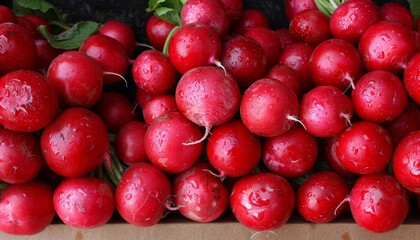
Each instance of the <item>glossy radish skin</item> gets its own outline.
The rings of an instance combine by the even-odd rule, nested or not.
[[[124,76],[128,70],[129,59],[122,45],[115,39],[106,35],[99,34],[95,34],[86,38],[78,50],[82,52],[96,60],[100,65],[103,71],[107,73],[115,73]],[[121,76],[117,76],[110,74],[105,74],[103,77],[103,84],[111,84],[116,83],[122,80]]]
[[[394,153],[392,161],[392,166],[395,176],[402,185],[410,191],[419,194],[420,192],[419,176],[418,173],[420,169],[418,164],[420,160],[420,129],[409,134],[402,139],[396,147]]]
[[[245,226],[256,231],[274,230],[285,224],[289,219],[293,211],[295,202],[295,194],[293,189],[288,181],[280,176],[272,173],[256,173],[258,174],[248,175],[239,179],[233,186],[230,198],[230,203],[233,213],[237,220]]]
[[[196,142],[202,141],[207,137],[210,132],[211,127],[227,122],[235,116],[239,109],[241,95],[239,85],[233,77],[220,68],[212,66],[196,67],[189,71],[182,76],[177,85],[175,92],[175,98],[178,109],[185,117],[199,126],[205,127],[205,133],[203,137]]]
[[[12,184],[3,189],[0,194],[0,231],[13,235],[34,235],[41,232],[49,226],[53,220],[55,213],[53,202],[53,190],[43,182],[31,182],[20,184]]]
[[[334,172],[338,174],[342,177],[346,179],[348,179],[356,174],[350,171],[345,167],[343,165],[339,160],[337,156],[336,147],[337,149],[337,142],[339,134],[331,137],[322,138],[319,146],[321,154],[327,165],[329,170]]]
[[[116,133],[114,145],[115,149],[118,159],[127,165],[133,164],[137,162],[144,162],[148,160],[144,145],[145,140],[145,136],[147,129],[145,123],[135,120],[123,124]]]
[[[396,145],[407,135],[412,132],[420,129],[420,110],[414,103],[410,101],[407,105],[405,109],[399,116],[392,120],[388,122],[382,124],[387,130],[390,134],[392,138],[394,145]]]
[[[275,65],[268,69],[265,74],[264,77],[268,78],[272,78],[278,80],[283,83],[291,89],[299,99],[301,97],[302,89],[302,83],[297,73],[291,68],[285,65],[277,64],[275,64]]]
[[[262,154],[262,159],[265,166],[272,172],[286,178],[291,178],[300,176],[309,171],[314,165],[318,155],[318,145],[314,136],[305,131],[300,125],[294,125],[289,131],[277,136],[266,138],[263,143]]]
[[[285,16],[288,22],[290,23],[290,22],[297,13],[310,9],[317,9],[317,7],[314,0],[303,0],[305,1],[299,0],[286,0],[284,8]]]
[[[0,8],[0,24],[3,23],[9,22],[13,23],[17,23],[17,17],[13,10],[9,7],[4,5],[1,5]]]
[[[163,218],[171,193],[171,184],[167,176],[160,170],[149,163],[136,163],[129,167],[124,173],[117,187],[115,192],[116,208],[121,217],[130,224],[143,227],[155,225],[157,223]]]
[[[89,173],[105,161],[109,153],[109,147],[108,134],[105,125],[99,116],[87,109],[81,108],[68,108],[60,113],[52,123],[43,130],[40,141],[42,152],[47,165],[56,173],[65,177],[77,177]]]
[[[135,34],[133,30],[130,26],[123,22],[119,20],[113,19],[109,20],[107,20],[101,27],[98,32],[99,32],[99,34],[105,35],[111,37],[115,39],[123,46],[128,57],[130,58],[134,55],[136,46],[136,41]]]
[[[33,179],[39,174],[44,160],[41,151],[38,139],[35,134],[29,133],[20,133],[5,129],[0,126],[0,180],[7,183],[14,184],[20,184],[31,181]]]
[[[114,195],[114,191],[110,184],[106,180],[98,179],[91,177],[79,177],[77,178],[69,178],[60,183],[55,189],[53,198],[54,208],[59,218],[62,220],[64,224],[80,229],[90,229],[102,226],[107,223],[114,213],[115,202]]]
[[[403,79],[404,85],[410,97],[418,104],[420,104],[420,81],[418,77],[420,73],[420,53],[413,55],[408,64],[406,70],[405,68]]]
[[[241,35],[245,34],[245,32],[254,27],[269,27],[269,20],[267,16],[262,10],[254,8],[250,9],[244,9],[241,16],[237,22],[231,26],[232,32],[236,34]]]
[[[330,29],[331,33],[334,38],[346,40],[356,46],[358,43],[363,33],[372,25],[381,20],[379,9],[377,5],[374,1],[356,0],[348,0],[343,3],[337,7],[330,17],[330,23],[329,21]]]
[[[247,127],[238,119],[235,119],[215,127],[206,144],[206,153],[211,166],[215,168],[220,176],[238,177],[243,176],[251,172],[258,165],[261,155],[262,143],[259,137],[251,133]]]
[[[58,55],[62,53],[62,50],[57,49],[52,47],[50,43],[47,40],[43,39],[36,39],[35,42],[37,49],[38,56],[37,61],[37,69],[45,75],[48,69],[49,65]]]
[[[341,204],[350,193],[350,187],[341,176],[334,172],[330,171],[323,171],[321,172],[317,172],[309,176],[302,185],[299,186],[296,192],[296,207],[299,214],[306,220],[315,223],[328,223],[334,220],[345,210],[347,205]]]
[[[226,10],[225,6],[221,0],[187,0],[183,5],[180,14],[181,21],[181,25],[185,25],[191,23],[201,23],[206,25],[210,27],[217,32],[220,37],[224,37],[228,32],[230,28],[230,19],[229,15]]]
[[[394,147],[390,135],[385,128],[378,124],[361,120],[354,123],[338,136],[336,149],[337,157],[343,166],[353,173],[364,174],[373,173],[383,171],[387,166],[392,157]]]
[[[229,198],[229,192],[220,179],[210,173],[209,171],[211,167],[208,163],[201,162],[186,171],[175,176],[173,183],[174,204],[178,207],[178,211],[185,217],[193,221],[204,223],[211,222],[219,218],[224,213],[228,206]]]
[[[270,28],[266,27],[256,27],[249,29],[243,36],[248,37],[255,40],[259,43],[263,50],[267,63],[267,67],[270,67],[277,63],[280,52],[282,47],[279,36],[272,30]]]
[[[165,43],[166,40],[169,34],[175,26],[175,25],[165,21],[162,19],[154,15],[151,15],[148,19],[146,23],[146,36],[148,40],[153,47],[154,48],[159,51],[162,51],[164,47]]]
[[[178,79],[178,74],[176,70],[171,63],[169,57],[160,52],[156,50],[145,50],[138,55],[134,61],[132,68],[132,76],[137,87],[141,88],[145,93],[152,95],[164,94],[174,87]]]
[[[382,233],[391,231],[399,227],[405,219],[409,210],[409,198],[406,189],[405,190],[393,175],[386,173],[373,173],[360,176],[356,181],[352,188],[349,198],[350,207],[352,215],[356,223],[361,227],[366,230],[377,233]]]
[[[409,28],[414,29],[414,17],[409,8],[406,7],[402,4],[398,2],[389,2],[380,6],[380,13],[381,17],[383,20],[392,21],[397,21],[402,23],[408,26]]]
[[[40,130],[48,125],[54,118],[58,111],[58,97],[54,88],[50,82],[49,83],[43,74],[30,70],[16,70],[4,75],[0,78],[0,124],[4,127],[11,130],[19,132],[34,132]]]
[[[100,66],[95,60],[83,53],[78,51],[66,51],[55,58],[50,65],[47,72],[47,78],[54,86],[57,92],[59,98],[60,106],[64,108],[71,107],[84,107],[88,108],[93,106],[100,97],[103,86],[103,71]]]
[[[267,67],[267,60],[265,55],[264,50],[259,43],[255,40],[244,36],[238,35],[228,40],[224,45],[221,55],[220,60],[222,64],[229,73],[232,74],[242,88],[247,88],[254,82],[259,79],[263,77],[266,71]]]
[[[176,103],[175,96],[172,94],[162,94],[160,95],[154,96],[146,103],[142,109],[143,116],[144,122],[145,120],[146,125],[151,125],[154,120],[163,115],[172,111],[177,111],[178,109]]]
[[[242,97],[240,105],[240,115],[243,122],[252,133],[264,137],[270,137],[279,135],[289,130],[294,124],[299,111],[299,104],[298,99],[294,92],[284,84],[274,79],[262,78],[253,83],[245,92]]]
[[[418,51],[418,46],[416,36],[414,31],[402,23],[391,21],[380,21],[371,26],[368,30],[366,30],[360,39],[359,44],[359,51],[362,57],[363,63],[367,71],[378,70],[382,70],[391,71],[392,73],[399,74],[405,69],[412,56]]]
[[[317,86],[304,95],[300,103],[300,111],[299,118],[302,122],[308,132],[317,137],[329,137],[338,134],[347,128],[350,124],[351,119],[353,115],[353,105],[351,99],[335,86]]]
[[[317,9],[310,9],[300,12],[295,15],[290,23],[289,27],[289,31],[292,36],[298,41],[304,42],[314,47],[331,37],[329,26],[329,18]]]
[[[217,64],[222,50],[222,45],[217,32],[207,25],[200,23],[191,23],[182,26],[177,30],[171,38],[168,45],[168,56],[175,69],[182,74],[191,69],[196,67]]]
[[[37,60],[37,49],[33,38],[29,31],[24,27],[15,23],[8,22],[0,24],[0,46],[1,50],[0,59],[0,75],[3,75],[7,73],[12,71],[25,69],[26,70],[33,70],[36,68]]]
[[[155,120],[152,124],[148,126],[145,137],[145,148],[148,158],[155,166],[164,171],[170,173],[179,173],[191,168],[201,155],[204,145],[202,142],[188,145],[186,143],[196,141],[201,138],[202,134],[201,129],[195,124],[189,120],[183,115],[177,111],[173,111],[161,116]]]
[[[329,39],[316,46],[309,61],[309,66],[313,83],[318,86],[325,85],[335,86],[336,87],[343,91],[349,88],[354,88],[354,84],[359,79],[363,72],[362,60],[358,51],[352,44],[344,40],[338,39]]]
[[[382,123],[390,121],[396,118],[403,112],[407,105],[408,101],[408,97],[403,83],[398,76],[390,72],[377,70],[369,72],[363,75],[356,84],[355,89],[352,91],[351,96],[355,112],[360,118],[378,123]]]

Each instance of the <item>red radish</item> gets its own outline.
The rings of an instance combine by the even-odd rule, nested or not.
[[[229,17],[231,25],[236,23],[241,17],[244,10],[244,4],[243,0],[221,0],[225,6],[226,11]]]
[[[106,21],[99,30],[99,34],[106,35],[115,39],[123,46],[125,50],[128,57],[130,58],[134,55],[136,46],[136,41],[135,34],[132,28],[127,24],[119,20],[113,19]]]
[[[43,39],[36,39],[35,42],[37,50],[38,55],[37,62],[37,69],[45,75],[46,75],[49,66],[52,61],[59,55],[63,52],[62,50],[54,48],[51,45],[47,40]]]
[[[212,127],[226,122],[233,118],[238,111],[240,103],[240,99],[241,95],[238,83],[232,76],[221,69],[213,66],[205,66],[192,69],[183,75],[179,81],[176,88],[175,97],[176,103],[179,110],[186,118],[198,125],[205,127],[205,133],[201,139],[186,143],[187,144],[194,144],[199,143],[205,140],[209,134]]]
[[[263,77],[267,67],[267,61],[264,52],[264,50],[259,43],[255,40],[244,36],[238,35],[228,40],[224,45],[220,59],[221,63],[225,68],[228,72],[232,74],[242,88],[246,88],[254,82],[259,79]]]
[[[408,26],[409,28],[414,29],[414,17],[411,12],[409,8],[405,7],[402,3],[396,2],[388,2],[380,6],[380,13],[381,17],[383,20],[392,21],[397,21],[402,23]]]
[[[137,162],[144,162],[148,160],[147,155],[145,149],[145,137],[147,129],[146,125],[142,122],[135,120],[124,123],[116,133],[114,144],[115,149],[118,159],[127,165],[131,165]]]
[[[314,49],[313,47],[305,43],[300,42],[296,42],[286,46],[281,52],[279,58],[278,63],[289,67],[293,69],[298,75],[301,81],[302,85],[302,93],[305,93],[313,87],[314,83],[312,82],[312,78],[310,74],[309,61],[311,56]]]
[[[48,82],[44,75],[31,70],[16,70],[4,75],[0,78],[0,124],[6,128],[14,131],[23,132],[34,132],[40,130],[48,125],[54,118],[58,110],[58,98],[53,86]]]
[[[264,77],[268,78],[272,78],[277,80],[283,83],[287,86],[295,93],[298,98],[300,98],[302,94],[302,83],[297,73],[291,68],[285,65],[277,64],[267,70]]]
[[[354,90],[354,85],[363,73],[363,68],[362,61],[357,49],[350,43],[345,40],[339,39],[330,39],[321,43],[314,48],[309,63],[310,71],[314,84],[318,86],[323,85],[327,85],[334,86],[344,91],[350,87]]]
[[[258,9],[244,9],[241,16],[237,22],[231,26],[232,32],[239,35],[243,35],[245,32],[254,27],[269,27],[269,20],[267,16],[262,10]]]
[[[230,198],[230,204],[234,215],[239,222],[250,229],[257,231],[274,230],[282,226],[288,221],[292,214],[295,203],[295,194],[293,188],[287,180],[275,174],[269,173],[256,173],[258,174],[248,175],[241,178],[233,185]]]
[[[0,24],[0,47],[1,51],[0,58],[0,76],[12,71],[25,69],[26,70],[34,70],[36,66],[37,62],[37,49],[33,38],[29,31],[24,27],[20,25],[13,23],[8,22]]]
[[[14,184],[19,184],[31,181],[37,176],[41,169],[44,160],[41,151],[38,139],[33,133],[20,133],[5,129],[0,126],[0,180],[7,183]]]
[[[341,176],[334,172],[330,171],[323,171],[321,172],[317,172],[309,176],[302,185],[299,186],[296,192],[296,207],[299,214],[306,220],[315,223],[328,223],[334,220],[346,209],[342,202],[350,192],[350,187]]]
[[[411,58],[415,55],[419,48],[417,42],[416,35],[414,31],[402,23],[393,21],[381,21],[376,23],[366,30],[360,39],[359,44],[359,50],[364,65],[367,71],[378,70],[384,70],[399,74],[403,72]]]
[[[314,47],[331,37],[329,26],[329,18],[317,9],[310,9],[300,12],[295,15],[290,23],[289,28],[290,33],[297,41],[301,41],[306,43]]]
[[[294,38],[290,35],[289,29],[286,27],[282,27],[284,28],[281,28],[274,30],[275,32],[279,37],[281,45],[281,49],[283,49],[288,45],[293,43],[296,42]]]
[[[416,194],[420,194],[419,173],[420,169],[419,165],[420,159],[420,129],[409,134],[402,139],[396,147],[394,153],[392,160],[392,165],[394,174],[398,181],[407,189],[412,192]]]
[[[116,91],[104,91],[101,96],[91,110],[94,112],[102,119],[106,126],[108,131],[113,133],[117,132],[120,127],[125,123],[139,118],[139,113],[133,110],[133,105],[128,97],[128,96]]]
[[[337,156],[336,147],[337,149],[337,144],[338,136],[340,135],[335,135],[335,136],[323,138],[321,140],[319,148],[320,148],[322,155],[322,156],[329,168],[328,169],[338,174],[342,177],[348,179],[354,175],[356,175],[355,174],[342,165]]]
[[[60,113],[52,123],[43,130],[40,141],[42,152],[46,163],[53,171],[62,176],[69,177],[76,177],[84,175],[92,171],[106,160],[109,156],[109,147],[108,134],[105,125],[98,115],[85,108],[68,108]]]
[[[13,235],[34,235],[43,231],[51,224],[55,215],[55,212],[53,204],[53,191],[47,184],[40,182],[27,182],[29,183],[7,185],[0,193],[0,231]]]
[[[291,178],[301,176],[310,170],[315,164],[318,154],[318,145],[314,136],[305,131],[300,125],[294,125],[290,130],[277,136],[266,138],[263,144],[262,153],[262,159],[265,166],[272,172],[286,178]]]
[[[47,78],[54,86],[58,94],[60,106],[64,108],[71,107],[84,107],[88,108],[93,106],[101,96],[103,85],[103,71],[97,61],[83,53],[78,51],[65,51],[54,59],[49,66],[47,73]]]
[[[145,50],[138,55],[135,60],[132,67],[132,76],[137,87],[141,88],[146,94],[155,95],[163,94],[169,91],[173,87],[174,87],[178,79],[178,73],[172,65],[168,57],[161,52],[156,50]]]
[[[220,66],[219,58],[222,50],[222,45],[217,32],[207,25],[199,23],[191,23],[182,26],[175,32],[169,41],[168,48],[168,52],[169,58],[175,69],[182,74],[191,69],[196,67],[210,65],[214,64]]]
[[[142,89],[138,88],[136,88],[135,94],[135,98],[138,105],[139,103],[140,108],[143,109],[148,101],[154,96],[145,93]]]
[[[247,175],[256,167],[260,160],[262,147],[261,139],[250,132],[240,119],[235,119],[215,127],[207,142],[206,149],[207,157],[212,167],[213,167],[218,171],[220,176],[238,177]]]
[[[224,213],[228,206],[229,198],[229,193],[227,189],[223,184],[220,179],[208,172],[210,165],[204,162],[200,162],[186,171],[176,175],[173,181],[173,187],[174,203],[180,213],[185,217],[193,221],[204,223],[211,222],[219,218]]]
[[[382,233],[391,231],[399,227],[407,217],[409,209],[409,197],[406,190],[401,185],[394,176],[388,173],[374,173],[372,174],[366,174],[359,177],[353,186],[349,197],[350,209],[355,222],[362,228],[375,233]]]
[[[34,38],[37,39],[44,39],[44,38],[40,32],[36,29],[40,26],[45,26],[48,32],[52,33],[51,27],[49,23],[43,16],[35,14],[26,14],[20,17],[25,19],[31,22],[35,29],[35,33]]]
[[[378,124],[361,120],[354,123],[338,136],[336,150],[337,157],[343,166],[353,173],[362,174],[374,173],[382,171],[386,168],[392,157],[394,147],[390,135],[385,128]]]
[[[147,19],[146,26],[146,37],[155,50],[161,51],[163,50],[166,40],[169,34],[175,27],[175,25],[171,23],[167,22],[160,18],[154,15],[152,15]]]
[[[137,163],[130,166],[123,174],[115,192],[116,208],[121,217],[130,224],[137,226],[152,226],[159,222],[164,216],[166,208],[169,204],[171,192],[171,184],[167,176],[161,171],[159,169],[148,163]]]
[[[317,9],[317,7],[314,0],[303,0],[305,1],[299,0],[286,0],[284,4],[284,11],[286,19],[289,23],[290,23],[295,15],[300,12],[311,9]]]
[[[300,109],[299,118],[302,122],[308,132],[317,137],[329,137],[338,134],[347,128],[350,124],[353,113],[353,105],[351,99],[335,86],[317,86],[304,95],[300,103]]]
[[[356,46],[358,43],[362,35],[368,28],[381,19],[379,9],[377,5],[374,1],[358,0],[348,0],[339,5],[330,16],[330,20],[329,24],[331,33],[334,38],[346,40]]]
[[[294,92],[284,84],[274,79],[262,78],[253,83],[245,92],[242,97],[240,105],[240,115],[243,122],[252,133],[265,137],[271,137],[279,135],[289,130],[294,124],[299,111],[299,104],[298,99]]]
[[[110,184],[105,180],[95,178],[85,176],[87,177],[70,178],[63,181],[55,188],[53,199],[54,207],[58,216],[66,225],[81,229],[89,229],[99,227],[105,225],[111,218],[114,212],[115,201],[114,198],[114,191]]]
[[[266,27],[254,27],[245,32],[244,36],[256,40],[261,46],[264,52],[264,54],[266,58],[267,63],[267,67],[270,67],[277,63],[280,52],[282,47],[279,36],[272,30],[270,28]]]
[[[18,22],[17,17],[13,10],[7,6],[3,5],[0,5],[0,24],[8,22],[15,23],[17,23]]]
[[[378,70],[369,72],[363,75],[356,84],[356,88],[352,91],[351,96],[355,112],[360,118],[379,123],[387,122],[396,118],[403,112],[407,105],[408,99],[404,84],[398,76],[390,72]]]
[[[420,81],[418,77],[420,73],[420,53],[416,53],[410,60],[404,72],[403,79],[404,85],[410,97],[418,104],[420,104]]]
[[[94,34],[85,39],[79,49],[79,50],[97,61],[101,67],[104,72],[109,73],[104,75],[103,80],[103,84],[112,84],[121,81],[126,73],[128,68],[129,60],[124,48],[117,40],[111,37],[105,35],[99,34]]]
[[[413,131],[420,130],[420,110],[414,103],[410,101],[407,105],[405,109],[399,116],[392,120],[388,122],[382,124],[387,130],[390,134],[392,138],[394,145],[397,145],[400,141],[400,140]]]
[[[142,113],[143,113],[143,118],[146,124],[146,125],[150,125],[157,118],[169,112],[178,110],[176,103],[175,96],[172,94],[164,94],[160,95],[154,96],[144,105]]]
[[[43,36],[38,31],[35,25],[29,20],[22,16],[18,16],[17,19],[17,23],[22,26],[25,27],[26,30],[30,32],[31,35],[34,39],[43,38],[38,36]]]
[[[144,141],[145,141],[145,149],[148,159],[161,170],[170,173],[180,173],[190,168],[199,158],[204,147],[202,142],[191,145],[184,144],[188,142],[194,142],[199,139],[202,133],[199,127],[190,121],[183,115],[177,111],[173,111],[161,116],[154,121],[147,129]]]
[[[181,25],[185,25],[191,23],[201,23],[206,25],[210,27],[218,33],[219,37],[224,37],[228,32],[230,28],[230,18],[226,10],[224,3],[220,0],[187,0],[183,5],[181,9],[180,15],[181,21]]]

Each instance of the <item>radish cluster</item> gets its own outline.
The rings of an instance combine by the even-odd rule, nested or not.
[[[16,235],[32,235],[44,230],[57,215],[62,223],[81,229],[101,227],[113,217],[134,225],[144,227],[157,224],[168,214],[178,213],[189,220],[203,223],[215,221],[227,214],[233,215],[241,224],[255,231],[276,230],[294,217],[313,223],[330,223],[343,213],[349,213],[361,228],[374,232],[386,232],[398,228],[407,218],[411,199],[420,199],[420,165],[420,23],[405,6],[394,2],[380,5],[368,0],[349,0],[335,6],[324,0],[285,1],[284,12],[290,27],[272,30],[267,15],[259,9],[245,9],[243,0],[188,0],[183,4],[172,6],[176,15],[169,19],[155,11],[145,24],[148,43],[136,43],[134,29],[116,18],[103,23],[75,47],[60,48],[47,36],[57,30],[43,15],[17,13],[11,8],[0,5],[0,184],[0,231]],[[148,6],[150,12],[160,6]]]

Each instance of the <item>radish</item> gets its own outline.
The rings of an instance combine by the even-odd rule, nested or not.
[[[186,171],[176,175],[173,181],[173,187],[174,203],[180,213],[185,217],[196,222],[206,223],[211,222],[219,218],[224,213],[228,206],[229,198],[229,193],[227,189],[223,184],[220,179],[208,172],[210,165],[204,162],[199,162]]]
[[[284,11],[287,22],[289,22],[290,23],[295,15],[300,12],[310,9],[317,9],[317,5],[316,5],[314,0],[303,0],[305,1],[299,0],[286,0],[284,4]]]
[[[22,16],[18,16],[17,19],[17,23],[22,26],[28,31],[29,31],[34,40],[41,38],[42,38],[42,35],[38,32],[36,27],[31,21],[26,18]]]
[[[48,125],[54,118],[58,111],[58,99],[56,91],[50,82],[49,83],[43,74],[30,70],[16,70],[3,75],[0,79],[0,124],[4,127],[11,130],[19,132],[34,132],[40,130]]]
[[[0,5],[0,24],[8,22],[13,23],[17,23],[17,17],[13,10],[7,6],[3,5]]]
[[[255,40],[244,36],[239,35],[233,37],[227,41],[224,45],[221,55],[220,60],[226,71],[233,75],[233,76],[238,82],[241,88],[247,88],[254,82],[260,78],[262,78],[267,68],[267,60],[264,53],[264,50],[259,43]]]
[[[51,124],[46,127],[41,134],[40,143],[43,155],[46,163],[53,171],[62,176],[67,177],[75,177],[82,176],[92,171],[107,159],[109,159],[109,147],[108,134],[105,125],[99,116],[87,109],[83,108],[68,108],[60,113]]]
[[[187,0],[183,5],[181,9],[180,15],[181,21],[181,25],[185,25],[191,23],[201,23],[206,25],[210,27],[217,32],[220,38],[226,36],[230,28],[230,18],[226,10],[225,6],[221,0]]]
[[[388,71],[375,70],[367,73],[362,76],[356,84],[356,88],[352,91],[351,96],[355,112],[362,119],[379,123],[383,123],[394,119],[400,115],[403,112],[407,105],[408,99],[404,84],[398,76]]]
[[[329,137],[338,134],[347,128],[351,123],[351,119],[353,115],[353,104],[349,97],[336,87],[332,86],[317,86],[304,95],[300,103],[300,109],[299,118],[302,122],[308,132],[317,137]]]
[[[376,23],[366,30],[360,39],[359,44],[359,51],[362,57],[363,63],[367,71],[378,70],[385,70],[397,74],[401,74],[406,67],[411,58],[416,54],[419,49],[415,32],[405,25],[399,22],[391,21],[381,21]]]
[[[175,69],[182,74],[191,69],[200,66],[213,65],[221,66],[219,59],[222,49],[222,45],[217,32],[207,25],[200,23],[192,23],[184,25],[177,29],[170,39],[168,45],[168,56]]]
[[[65,224],[80,229],[91,229],[105,225],[110,219],[114,212],[115,203],[114,196],[114,191],[110,184],[104,180],[86,176],[86,177],[69,178],[60,183],[54,190],[53,200],[54,208],[58,216],[63,222]]]
[[[171,173],[180,173],[190,168],[199,158],[204,147],[202,142],[197,142],[202,133],[199,127],[177,111],[172,111],[154,120],[152,124],[148,126],[145,136],[144,143],[146,153],[148,158],[153,165],[166,172]],[[193,142],[197,144],[186,144],[186,143]]]
[[[337,156],[336,147],[337,149],[337,142],[339,135],[340,134],[338,134],[331,137],[327,137],[323,138],[320,139],[320,146],[319,146],[323,158],[328,167],[328,169],[338,174],[342,177],[346,179],[349,179],[356,174],[350,171],[345,167],[343,165],[339,160]]]
[[[387,130],[390,134],[392,138],[394,145],[396,145],[407,135],[412,132],[420,129],[420,110],[413,102],[409,101],[404,111],[398,116],[394,119],[388,122],[382,124]]]
[[[49,67],[47,73],[47,78],[54,86],[59,98],[60,106],[64,108],[73,107],[84,107],[88,108],[93,106],[97,102],[101,95],[103,87],[103,71],[97,61],[83,53],[78,51],[66,51],[54,58]]]
[[[50,64],[56,57],[62,53],[62,50],[54,48],[51,45],[47,40],[43,39],[36,39],[35,42],[37,49],[38,56],[37,59],[37,70],[46,75],[48,68]]]
[[[120,161],[127,165],[131,165],[137,162],[144,162],[148,160],[147,155],[145,149],[145,137],[147,129],[146,125],[142,122],[137,120],[133,120],[125,123],[119,128],[115,136],[114,145],[115,150],[117,156]]]
[[[34,235],[41,232],[51,224],[55,215],[55,212],[53,204],[53,189],[44,183],[31,181],[31,182],[20,184],[14,184],[6,186],[0,193],[0,231],[13,235]]]
[[[145,120],[146,125],[151,125],[154,120],[163,115],[172,111],[174,111],[178,110],[176,103],[175,96],[172,94],[160,94],[162,95],[157,95],[152,97],[144,106],[142,110],[143,116],[144,122]]]
[[[318,145],[314,136],[305,131],[300,125],[294,125],[291,129],[284,133],[277,136],[266,138],[263,144],[262,151],[262,159],[264,164],[268,169],[269,171],[286,178],[291,178],[301,176],[310,170],[314,165],[317,159],[318,153]]]
[[[323,85],[328,85],[337,87],[342,91],[344,91],[350,87],[354,90],[354,85],[362,75],[363,69],[362,61],[358,50],[350,43],[345,40],[339,39],[330,39],[321,43],[313,49],[309,64],[310,71],[314,84],[318,86]]]
[[[275,32],[279,37],[281,45],[281,49],[283,49],[288,45],[293,43],[297,41],[291,36],[288,28],[287,27],[283,27],[274,30]]]
[[[169,204],[171,192],[171,184],[167,176],[160,170],[149,163],[142,163],[144,162],[131,165],[123,174],[115,192],[116,208],[121,217],[130,224],[137,226],[152,226],[159,222],[164,216],[166,208]]]
[[[269,21],[268,17],[262,10],[253,8],[251,9],[244,9],[241,16],[237,22],[231,26],[232,32],[238,35],[242,35],[246,33],[245,32],[254,27],[269,27]]]
[[[130,26],[123,22],[119,20],[115,19],[110,19],[112,20],[107,20],[100,28],[98,31],[99,34],[105,35],[111,37],[115,39],[122,45],[125,50],[127,56],[130,58],[134,56],[136,45],[136,41],[135,34],[133,30]]]
[[[418,77],[420,73],[420,53],[416,53],[410,60],[404,72],[403,79],[404,85],[410,97],[418,104],[420,104],[420,81]]]
[[[289,182],[282,177],[272,173],[256,173],[258,174],[248,175],[241,178],[233,185],[230,198],[230,203],[234,216],[240,223],[249,228],[256,231],[274,230],[285,224],[291,216],[295,205],[295,194],[293,189]]]
[[[242,0],[221,0],[225,6],[226,11],[229,17],[230,25],[235,24],[241,17],[244,10],[244,1]]]
[[[384,4],[379,8],[381,17],[383,20],[400,22],[408,26],[409,28],[414,29],[414,17],[409,8],[405,7],[402,3],[396,2],[389,2]]]
[[[15,23],[8,22],[0,24],[0,44],[1,48],[0,61],[0,76],[12,71],[19,70],[34,70],[36,66],[37,62],[37,49],[33,38],[28,30],[22,26]]]
[[[252,133],[264,137],[271,137],[279,135],[289,130],[297,120],[297,116],[299,111],[299,104],[298,99],[294,92],[284,84],[274,79],[262,78],[253,83],[245,92],[242,97],[240,104],[240,115],[243,122]]]
[[[249,174],[258,164],[261,156],[262,146],[261,139],[257,136],[251,133],[247,127],[243,123],[240,119],[234,119],[226,123],[216,126],[213,130],[206,145],[206,151],[209,162],[219,173],[217,175],[221,177],[240,177]]]
[[[291,21],[289,27],[289,31],[292,36],[297,40],[308,44],[314,47],[331,37],[329,26],[329,18],[317,9],[307,9],[309,10],[302,11],[296,14]]]
[[[0,128],[0,180],[7,183],[14,184],[21,184],[33,180],[39,173],[43,164],[43,158],[38,140],[34,133],[20,133],[5,129],[1,127]]]
[[[175,97],[176,103],[179,110],[186,118],[198,125],[205,127],[205,133],[201,139],[183,143],[188,145],[200,143],[206,139],[209,134],[212,127],[226,122],[233,118],[238,111],[240,103],[240,99],[241,95],[238,83],[232,76],[221,69],[213,66],[205,66],[192,69],[184,74],[179,81],[176,88]]]
[[[245,32],[244,36],[255,40],[259,43],[263,50],[264,54],[266,58],[268,68],[273,66],[273,65],[277,63],[280,52],[282,47],[279,36],[272,30],[270,28],[266,27],[254,27]]]
[[[272,78],[277,80],[283,83],[291,89],[295,94],[298,98],[300,98],[302,94],[302,83],[297,73],[291,68],[285,65],[277,64],[268,69],[264,76],[264,77],[268,78]]]
[[[135,95],[136,104],[137,104],[143,109],[148,101],[153,97],[152,95],[148,94],[147,94],[141,89],[140,88],[136,88]]]
[[[151,15],[147,20],[146,24],[146,28],[145,30],[147,40],[148,40],[153,47],[155,49],[159,51],[163,51],[164,46],[170,32],[176,27],[174,24],[167,22],[160,18],[154,15]]]

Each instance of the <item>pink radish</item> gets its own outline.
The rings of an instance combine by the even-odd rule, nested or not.
[[[239,109],[240,99],[240,91],[239,86],[235,79],[229,74],[225,72],[220,68],[212,66],[196,67],[189,71],[182,76],[178,83],[175,94],[176,103],[180,112],[197,125],[205,127],[205,135],[199,140],[186,143],[184,144],[196,144],[205,140],[209,134],[211,127],[224,123],[232,119]]]

